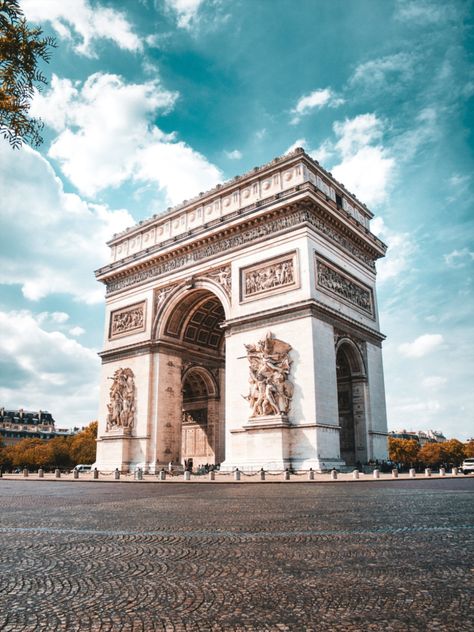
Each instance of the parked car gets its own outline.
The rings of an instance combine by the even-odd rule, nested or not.
[[[85,473],[86,472],[90,472],[92,467],[91,465],[83,464],[79,464],[74,467],[75,472],[76,471]]]
[[[474,473],[474,458],[468,458],[463,461],[461,468],[464,474],[467,474]]]

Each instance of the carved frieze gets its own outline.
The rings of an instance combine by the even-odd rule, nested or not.
[[[250,386],[249,393],[245,398],[249,401],[251,411],[250,418],[278,416],[286,416],[289,412],[293,395],[293,385],[288,378],[291,366],[289,355],[291,348],[289,344],[275,338],[272,333],[268,332],[263,340],[259,341],[256,345],[250,344],[245,345],[249,364],[249,382]]]
[[[146,300],[111,312],[109,330],[109,338],[111,339],[140,332],[145,330],[146,306]]]
[[[322,289],[327,292],[344,301],[373,318],[374,314],[373,309],[373,299],[371,289],[364,286],[351,277],[346,273],[339,270],[332,264],[330,265],[318,257],[316,257],[316,284],[318,289]]]
[[[119,368],[114,373],[112,379],[112,384],[110,390],[110,400],[108,405],[107,403],[108,412],[106,428],[107,432],[118,430],[128,433],[133,429],[135,422],[135,393],[134,372],[129,368]]]
[[[299,286],[299,281],[297,253],[293,252],[241,269],[240,273],[241,283],[241,301],[252,300],[278,292],[294,289]]]
[[[298,209],[294,207],[275,219],[264,221],[260,224],[229,236],[218,238],[206,245],[194,247],[181,255],[176,255],[156,263],[147,268],[107,282],[107,294],[120,290],[138,285],[149,280],[192,265],[196,262],[231,250],[273,235],[282,230],[290,229],[306,222],[313,226],[316,230],[347,251],[362,263],[371,269],[375,270],[375,264],[373,259],[351,239],[344,234],[326,220],[317,215],[309,208]]]

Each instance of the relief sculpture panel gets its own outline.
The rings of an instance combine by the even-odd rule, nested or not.
[[[339,272],[335,267],[328,265],[317,256],[316,261],[317,274],[316,279],[318,289],[322,289],[349,303],[373,318],[373,308],[372,291],[349,277],[346,273]]]
[[[251,412],[250,418],[279,415],[284,416],[288,415],[293,395],[293,385],[288,378],[291,366],[291,361],[289,357],[291,346],[283,341],[276,339],[270,331],[263,340],[259,341],[256,345],[250,344],[245,345],[247,352],[250,373],[249,380],[249,394],[244,398],[249,401]]]
[[[117,310],[116,310],[111,313],[110,321],[109,338],[113,338],[140,332],[145,330],[145,310],[146,303],[145,301]]]
[[[121,430],[127,433],[131,431],[135,422],[135,391],[134,372],[129,368],[119,368],[114,372],[114,376],[111,378],[112,382],[110,389],[110,400],[107,405],[108,413],[107,418],[106,431]]]
[[[244,301],[257,299],[264,295],[275,293],[281,291],[287,291],[299,287],[299,282],[297,264],[297,254],[294,252],[267,261],[241,269],[241,300]]]

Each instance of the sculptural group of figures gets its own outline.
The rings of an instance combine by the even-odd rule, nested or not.
[[[123,369],[121,368],[115,371],[113,378],[108,378],[114,380],[110,389],[110,403],[107,405],[108,411],[106,431],[116,428],[121,428],[130,429],[133,427],[135,418],[135,390],[134,375],[132,370],[128,368]]]
[[[245,397],[249,402],[251,409],[251,417],[278,415],[287,415],[289,411],[293,394],[293,385],[288,379],[291,363],[289,357],[290,345],[273,337],[270,331],[266,337],[255,345],[245,345],[250,367],[250,375],[249,379],[250,387],[249,394]]]
[[[249,273],[246,275],[245,284],[246,294],[249,295],[262,291],[288,284],[294,282],[293,261],[289,260],[273,265],[264,267]]]
[[[143,305],[134,309],[128,310],[114,314],[112,325],[112,334],[122,333],[131,329],[135,329],[143,326],[144,322],[144,314]]]

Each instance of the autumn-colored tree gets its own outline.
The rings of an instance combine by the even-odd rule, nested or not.
[[[391,461],[407,466],[412,466],[417,462],[418,458],[419,444],[416,440],[395,438],[393,437],[389,437],[389,457]]]
[[[464,448],[465,458],[473,458],[474,456],[474,440],[472,440],[464,444]]]
[[[31,439],[25,438],[18,442],[18,443],[7,448],[7,456],[13,467],[24,467],[28,469],[36,469],[48,465],[51,457],[51,452],[49,448],[49,443],[41,439]]]
[[[418,460],[424,465],[428,467],[438,467],[446,463],[446,451],[444,447],[444,442],[442,443],[427,443],[420,448],[418,455]]]
[[[71,460],[76,464],[92,464],[96,459],[96,443],[98,423],[99,422],[95,421],[90,423],[87,427],[72,438],[70,449]]]
[[[57,46],[55,40],[49,37],[44,37],[41,28],[30,28],[25,19],[18,0],[0,0],[0,134],[15,148],[19,148],[24,141],[36,146],[42,142],[41,132],[43,125],[41,120],[30,117],[29,112],[34,91],[48,82],[39,68],[40,60],[48,62],[50,58],[50,48]]]
[[[445,462],[447,466],[456,467],[461,465],[465,457],[465,448],[462,442],[456,439],[451,439],[441,444],[443,447],[445,454]]]
[[[68,468],[72,467],[72,459],[70,453],[71,437],[56,437],[47,442],[51,451],[49,465],[50,467],[59,468]]]

